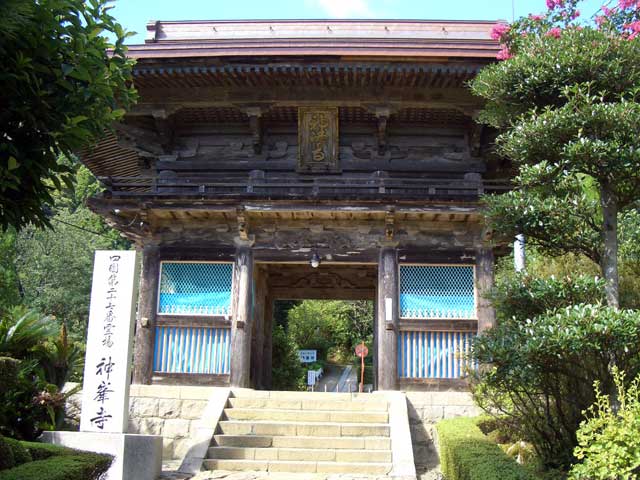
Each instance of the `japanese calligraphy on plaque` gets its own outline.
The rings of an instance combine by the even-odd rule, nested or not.
[[[128,398],[131,363],[131,352],[137,280],[135,251],[97,251],[95,256],[84,373],[81,421],[80,431],[120,433],[126,432],[128,416]]]
[[[298,131],[299,143],[298,172],[329,173],[340,172],[339,157],[339,131],[338,108],[333,108],[300,107],[298,111]]]

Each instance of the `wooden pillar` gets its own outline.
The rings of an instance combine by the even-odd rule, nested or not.
[[[271,296],[267,295],[265,300],[264,321],[264,344],[262,354],[262,388],[267,389],[272,389],[272,358],[273,336],[273,313],[274,301]]]
[[[492,289],[494,282],[494,256],[493,251],[489,248],[481,248],[476,251],[476,279],[477,301],[478,333],[496,325],[495,311],[492,305],[486,297],[486,294]]]
[[[230,382],[231,386],[248,388],[250,384],[251,341],[252,325],[252,295],[253,273],[253,253],[250,247],[242,246],[236,250],[234,270],[234,281],[233,316],[231,345]]]
[[[255,288],[254,295],[255,302],[253,312],[252,345],[251,357],[253,360],[251,363],[251,383],[254,389],[259,389],[263,388],[263,369],[264,365],[262,359],[264,344],[264,321],[266,292],[266,277],[263,269],[255,268],[254,283]]]
[[[399,320],[399,287],[397,250],[392,247],[384,247],[380,250],[378,269],[378,284],[376,333],[377,349],[377,374],[378,390],[397,390],[397,336]]]
[[[156,316],[157,311],[158,286],[160,271],[160,261],[159,250],[156,245],[148,245],[142,249],[142,266],[140,275],[139,294],[135,335],[133,371],[133,384],[152,384]]]

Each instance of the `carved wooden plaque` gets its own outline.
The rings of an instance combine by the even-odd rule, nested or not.
[[[339,131],[338,108],[299,107],[298,112],[298,137],[299,142],[298,167],[298,172],[327,173],[340,172],[339,157]]]

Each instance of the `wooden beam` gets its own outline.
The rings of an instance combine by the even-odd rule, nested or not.
[[[399,283],[397,251],[395,247],[384,247],[380,250],[378,270],[378,288],[376,330],[378,370],[377,380],[379,390],[397,390],[397,336],[399,321]]]
[[[311,107],[339,107],[379,105],[380,99],[385,98],[385,104],[394,109],[405,108],[454,108],[465,111],[481,108],[481,101],[465,88],[409,88],[388,86],[384,87],[350,87],[338,86],[332,87],[288,86],[265,88],[231,87],[193,87],[188,89],[164,88],[140,88],[140,101],[127,115],[152,115],[153,111],[164,109],[188,108],[223,107],[236,108],[238,104],[249,103],[256,106],[286,106],[297,107],[302,104]]]
[[[492,288],[494,283],[494,256],[493,251],[489,248],[479,248],[476,253],[476,279],[477,301],[478,331],[479,333],[496,325],[495,311],[491,303],[486,296]]]
[[[252,327],[252,298],[253,276],[253,252],[249,246],[239,246],[236,252],[234,268],[233,306],[233,319],[231,337],[231,363],[230,380],[231,386],[245,388],[250,386],[251,339]]]
[[[263,388],[263,371],[264,365],[262,359],[265,339],[264,330],[264,324],[266,293],[266,273],[263,267],[254,268],[254,280],[255,290],[254,295],[255,301],[253,311],[253,320],[251,352],[251,381],[253,388],[258,389]]]
[[[274,300],[268,292],[265,299],[264,322],[264,345],[261,358],[263,366],[262,371],[263,378],[261,384],[263,388],[268,390],[272,388],[272,364],[273,336],[273,314]]]
[[[138,312],[136,324],[134,351],[133,383],[142,384],[151,384],[153,375],[153,361],[158,291],[158,282],[160,274],[160,260],[158,247],[154,245],[147,245],[142,252],[142,267],[140,277]]]
[[[275,299],[282,300],[308,299],[327,300],[375,300],[375,289],[347,289],[319,288],[283,288],[271,288],[271,294]]]

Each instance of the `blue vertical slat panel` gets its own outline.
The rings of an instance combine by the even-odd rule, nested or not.
[[[404,331],[398,335],[398,374],[400,378],[429,378],[452,379],[464,377],[468,368],[477,368],[477,364],[472,364],[468,356],[470,344],[476,334],[464,332],[432,332]]]
[[[194,327],[156,327],[156,335],[153,365],[155,372],[162,373],[218,374],[229,374],[230,356],[230,329],[226,328]]]

